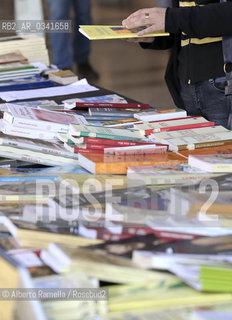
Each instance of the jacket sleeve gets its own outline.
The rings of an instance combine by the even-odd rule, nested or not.
[[[149,43],[144,43],[140,42],[141,47],[144,49],[150,49],[161,50],[165,50],[171,48],[173,44],[173,35],[169,35],[171,36],[157,37],[155,38],[153,42],[148,44]]]
[[[190,37],[202,38],[207,37],[214,37],[226,35],[232,35],[232,2],[228,1],[230,2],[209,4],[204,6],[200,6],[177,8],[168,8],[166,14],[165,27],[165,31],[176,34],[176,33],[183,32]]]

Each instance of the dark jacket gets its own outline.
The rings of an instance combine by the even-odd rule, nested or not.
[[[232,1],[225,3],[218,3],[218,0],[196,0],[196,6],[192,7],[183,7],[179,8],[179,1],[173,0],[173,8],[168,8],[166,12],[165,31],[171,34],[167,37],[157,37],[152,44],[140,44],[144,48],[164,50],[171,48],[170,56],[166,70],[165,77],[166,82],[175,104],[180,108],[184,108],[180,94],[179,73],[180,75],[179,64],[181,45],[181,39],[186,38],[186,39],[195,38],[202,40],[208,37],[219,37],[223,35],[232,35]],[[188,69],[189,82],[194,83],[208,79],[224,75],[223,66],[223,59],[221,42],[217,42],[201,45],[191,44],[185,48],[182,47],[182,52],[190,50],[192,57],[200,56],[198,57],[204,57],[206,63],[202,65],[198,64],[196,59],[186,60],[182,58],[181,63],[183,65],[182,70]],[[212,63],[208,63],[207,56]],[[187,74],[182,76],[186,78]]]

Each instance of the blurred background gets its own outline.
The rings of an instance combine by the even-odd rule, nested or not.
[[[95,70],[99,73],[100,77],[95,83],[97,85],[133,99],[156,107],[170,107],[174,105],[167,88],[164,79],[164,75],[169,53],[168,51],[161,51],[145,50],[141,49],[139,45],[127,42],[126,40],[98,40],[91,42],[91,53],[90,60]],[[120,25],[122,20],[126,18],[131,13],[139,9],[159,5],[164,5],[166,0],[161,1],[149,0],[92,0],[92,6],[91,10],[92,14],[93,24],[106,25]],[[39,12],[39,2],[42,9],[42,13],[45,19],[48,19],[48,8],[45,0],[14,0],[1,0],[1,15],[2,19],[15,19],[15,6],[21,14],[26,12],[33,19],[37,19],[41,12]],[[50,41],[48,36],[46,36],[48,49],[50,47]]]

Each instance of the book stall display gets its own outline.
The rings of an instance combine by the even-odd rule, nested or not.
[[[111,91],[91,85],[84,79],[79,80],[70,70],[62,71],[48,68],[47,51],[40,39],[32,38],[9,37],[0,39],[0,268],[0,320],[26,319],[45,320],[83,320],[153,319],[168,320],[219,320],[232,319],[232,132],[202,117],[189,117],[185,111],[174,108],[163,109],[134,101]],[[106,36],[129,37],[121,28],[95,26],[95,31],[106,32]],[[37,298],[20,298],[19,294],[28,290],[37,294]],[[49,292],[61,292],[61,296],[49,296]],[[82,32],[92,32],[86,27],[82,26]],[[38,299],[39,292],[44,295]]]

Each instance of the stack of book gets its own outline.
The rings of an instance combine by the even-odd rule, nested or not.
[[[34,66],[28,62],[27,58],[26,58],[22,55],[20,51],[15,51],[13,52],[8,52],[10,53],[0,55],[0,82],[19,78],[23,78],[31,76],[38,75],[40,72],[39,68]]]
[[[35,35],[26,35],[24,36],[17,36],[1,37],[0,40],[0,54],[5,54],[9,52],[15,51],[15,47],[16,48],[28,59],[29,63],[35,62],[39,62],[44,63],[47,67],[50,63],[49,62],[49,58],[48,51],[46,45],[45,38],[43,37],[39,37]]]

